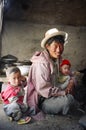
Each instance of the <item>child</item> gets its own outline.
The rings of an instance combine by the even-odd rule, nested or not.
[[[28,123],[31,119],[30,117],[23,117],[23,115],[27,110],[28,108],[23,102],[25,92],[24,91],[24,87],[26,86],[27,82],[25,77],[21,75],[21,73],[19,69],[20,68],[15,67],[11,67],[7,69],[6,73],[8,81],[7,86],[5,90],[1,92],[1,96],[3,101],[3,108],[6,114],[9,118],[11,120],[17,121],[18,124],[24,124]]]
[[[69,82],[72,78],[72,74],[73,75],[70,69],[71,68],[71,64],[69,60],[66,59],[62,60],[62,61],[60,65],[60,70],[59,68],[60,72],[59,70],[59,76],[57,78],[57,86],[59,89],[58,90],[58,94],[54,95],[55,96],[66,96],[64,95],[71,93],[68,91],[70,91],[67,86],[68,86]],[[73,94],[72,91],[71,94]]]
[[[63,60],[62,61],[60,65],[60,71],[58,79],[58,85],[59,83],[58,87],[59,86],[61,90],[65,90],[68,84],[71,77],[71,70],[70,72],[71,64],[69,61],[70,60],[65,59]]]

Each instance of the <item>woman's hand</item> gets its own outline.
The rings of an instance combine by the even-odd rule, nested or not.
[[[56,97],[61,96],[65,96],[66,95],[65,91],[61,90],[59,91],[55,94],[52,96]]]
[[[72,94],[73,96],[74,90],[74,82],[72,78],[69,82],[69,83],[66,89],[65,88],[65,93],[68,94]]]

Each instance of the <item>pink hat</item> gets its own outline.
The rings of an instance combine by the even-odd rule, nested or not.
[[[71,64],[69,60],[65,59],[63,60],[62,61],[60,65],[62,67],[64,65],[69,65],[71,68]]]

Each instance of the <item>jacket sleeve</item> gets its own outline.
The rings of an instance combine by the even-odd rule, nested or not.
[[[32,67],[30,71],[30,76],[33,78],[29,80],[32,80],[33,84],[34,84],[35,88],[39,95],[44,97],[47,98],[57,93],[58,92],[58,88],[57,87],[53,87],[52,85],[51,78],[51,73],[49,67],[49,65],[48,64],[38,63],[33,63]]]

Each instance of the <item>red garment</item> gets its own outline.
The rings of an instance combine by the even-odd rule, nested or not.
[[[9,82],[5,90],[1,92],[1,96],[4,103],[5,104],[9,104],[10,103],[8,99],[14,97],[18,97],[18,98],[17,102],[20,104],[24,102],[23,101],[24,95],[19,95],[20,90],[23,88],[19,86],[17,87],[11,86]]]

